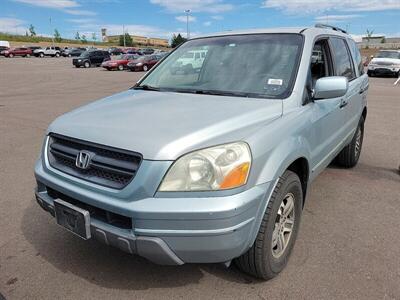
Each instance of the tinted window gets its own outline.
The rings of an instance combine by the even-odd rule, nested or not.
[[[298,34],[251,34],[247,35],[236,35],[206,38],[190,40],[182,45],[159,64],[141,83],[157,88],[182,92],[210,93],[220,95],[235,95],[245,97],[270,98],[285,98],[289,95],[297,73],[297,66],[302,48],[303,40],[302,36]],[[194,60],[194,53],[206,52],[205,58],[198,60]]]
[[[348,40],[348,44],[350,48],[351,52],[353,56],[355,65],[358,69],[360,75],[364,74],[364,68],[361,55],[359,50],[356,44],[353,40]]]
[[[330,41],[331,41],[332,49],[332,53],[334,60],[336,72],[336,75],[340,76],[344,76],[348,78],[350,80],[355,78],[355,72],[352,65],[352,61],[350,57],[344,40],[339,38],[331,38]]]

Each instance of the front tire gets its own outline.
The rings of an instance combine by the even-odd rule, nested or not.
[[[8,56],[9,58],[13,58],[14,56],[11,52]]]
[[[147,72],[148,70],[148,66],[146,65],[143,66],[143,71]]]
[[[29,58],[30,56],[30,54],[26,54],[25,58],[26,57]]]
[[[58,57],[56,58],[60,57],[60,53],[57,52],[55,55],[55,57]]]
[[[123,71],[124,70],[124,66],[123,65],[119,65],[118,68],[119,71]]]
[[[303,199],[302,186],[299,177],[294,172],[287,170],[280,178],[269,201],[267,208],[264,215],[255,241],[251,248],[241,256],[235,260],[238,267],[244,272],[252,276],[262,279],[267,280],[276,276],[283,270],[287,263],[296,239],[301,217]]]
[[[84,64],[85,69],[86,68],[90,68],[91,64],[90,66],[90,62],[86,61]]]
[[[351,168],[355,166],[358,162],[360,155],[362,147],[364,132],[364,119],[365,118],[361,117],[355,133],[350,143],[344,148],[342,150],[335,159],[337,164],[345,168]]]

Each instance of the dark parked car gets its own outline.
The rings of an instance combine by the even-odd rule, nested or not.
[[[83,66],[86,68],[88,68],[92,66],[100,66],[103,62],[104,61],[110,60],[110,55],[107,51],[95,50],[89,50],[91,51],[86,51],[81,54],[78,58],[74,58],[72,62],[74,66],[78,68]]]
[[[122,49],[114,47],[112,47],[108,49],[109,54],[112,55],[120,55],[124,53]]]
[[[10,49],[2,51],[2,55],[3,55],[6,57],[11,57],[9,58],[16,56],[30,57],[32,54],[32,50],[28,48],[24,47],[20,47],[18,48]]]
[[[110,71],[111,70],[119,70],[121,71],[127,68],[127,64],[131,61],[138,59],[139,57],[138,55],[130,54],[125,54],[123,55],[117,59],[113,60],[104,61],[101,66],[106,69]]]
[[[86,51],[86,49],[84,48],[68,48],[70,49],[66,49],[62,52],[62,56],[67,57],[79,57],[82,53]]]
[[[153,54],[155,50],[150,48],[144,48],[146,49],[141,49],[141,52],[145,55],[149,55]]]
[[[137,59],[132,61],[128,63],[127,68],[131,71],[147,71],[153,67],[161,58],[160,56],[156,55],[150,55],[146,56],[142,56]]]
[[[42,49],[41,48],[40,46],[28,46],[27,48],[32,50],[32,52],[38,49]]]

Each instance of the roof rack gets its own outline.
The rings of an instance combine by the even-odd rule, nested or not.
[[[345,30],[338,27],[326,24],[319,23],[314,25],[316,26],[314,27],[319,28],[327,28],[337,31],[347,34],[347,30],[346,32]]]

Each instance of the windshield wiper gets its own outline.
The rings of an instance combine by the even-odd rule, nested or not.
[[[210,90],[194,90],[193,93],[200,94],[215,95],[226,96],[245,97],[250,97],[250,94],[248,93],[242,92],[228,91]]]
[[[147,85],[148,84],[143,84],[145,85],[136,86],[132,88],[136,90],[141,90],[156,91],[160,91],[160,88],[155,87]]]

